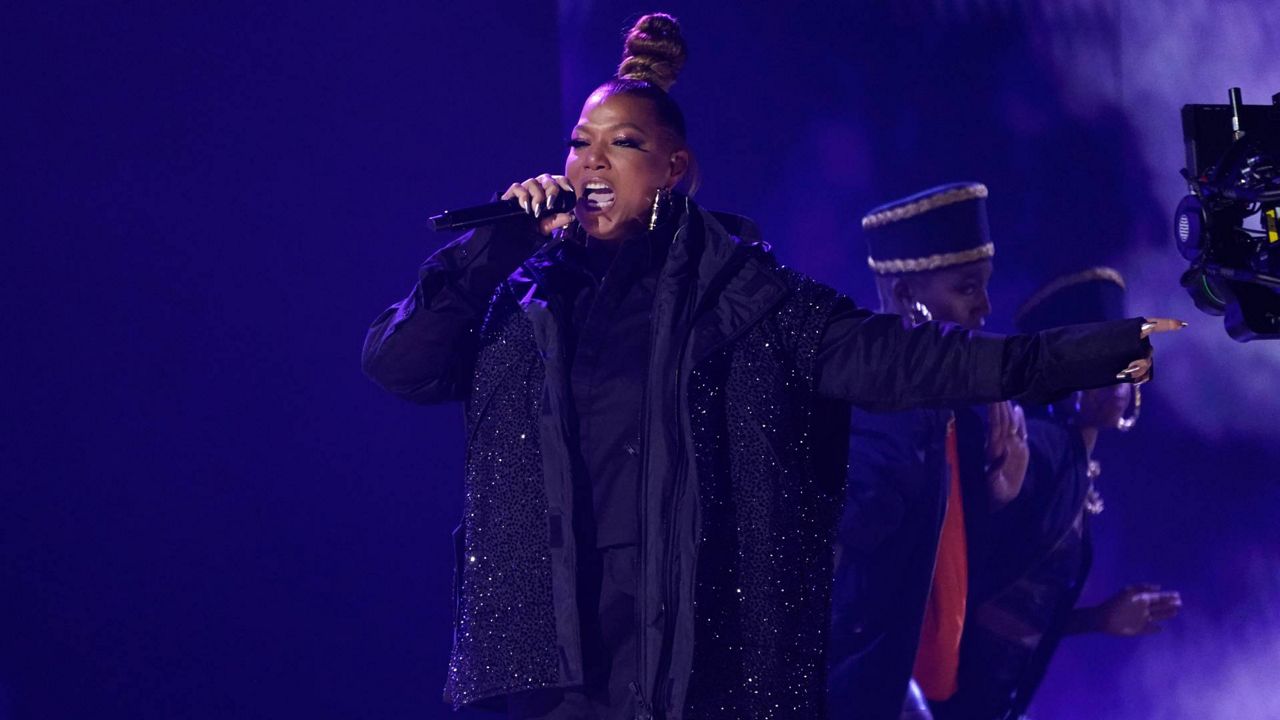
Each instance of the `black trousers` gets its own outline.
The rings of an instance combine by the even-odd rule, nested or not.
[[[637,680],[636,593],[639,548],[633,544],[580,551],[578,559],[578,596],[584,668],[584,685],[576,688],[535,690],[513,695],[508,698],[508,719],[513,720],[628,720],[634,716],[634,696],[630,684]]]

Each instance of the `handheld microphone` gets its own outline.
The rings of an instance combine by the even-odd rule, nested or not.
[[[513,198],[470,207],[446,211],[430,217],[428,221],[433,231],[452,231],[465,230],[493,223],[510,218],[529,215],[520,205],[517,199]],[[574,193],[562,190],[551,199],[550,206],[543,215],[565,213],[572,210],[576,204],[576,197]]]

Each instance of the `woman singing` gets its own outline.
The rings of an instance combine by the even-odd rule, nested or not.
[[[667,92],[686,58],[684,42],[673,17],[646,15],[631,29],[619,73],[589,95],[569,141],[564,176],[541,175],[507,189],[533,217],[465,234],[427,259],[413,292],[376,319],[365,342],[363,369],[386,389],[419,403],[464,401],[468,434],[463,515],[457,542],[455,635],[445,695],[454,705],[496,704],[514,718],[814,718],[824,716],[825,638],[832,568],[832,540],[843,497],[849,403],[882,410],[989,402],[1017,396],[1044,399],[1077,388],[1145,380],[1150,370],[1148,331],[1177,328],[1177,322],[1136,319],[1004,338],[929,323],[908,330],[899,318],[862,311],[836,292],[777,264],[749,220],[702,209],[687,196],[692,167],[682,112]],[[572,191],[579,199],[572,215],[547,213],[551,198]]]

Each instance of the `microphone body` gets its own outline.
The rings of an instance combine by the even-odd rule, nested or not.
[[[433,231],[453,231],[466,230],[520,216],[532,217],[520,207],[519,201],[513,198],[455,210],[449,210],[430,217],[428,221]],[[575,193],[567,192],[562,190],[551,199],[551,205],[543,214],[556,214],[570,212],[576,204]]]

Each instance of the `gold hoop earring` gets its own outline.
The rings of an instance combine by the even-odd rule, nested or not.
[[[921,302],[917,300],[912,303],[908,310],[909,318],[913,325],[918,325],[923,323],[932,321],[932,315],[928,308]]]
[[[653,231],[665,217],[670,203],[671,191],[665,188],[658,188],[655,192],[651,213],[648,226],[648,231]]]
[[[1141,415],[1141,393],[1140,386],[1135,385],[1133,388],[1133,408],[1132,413],[1127,416],[1120,419],[1117,424],[1117,429],[1123,432],[1128,432],[1132,430],[1137,423]]]

